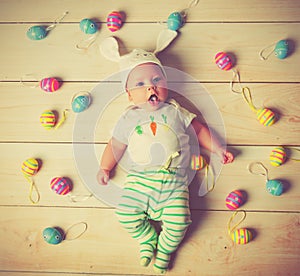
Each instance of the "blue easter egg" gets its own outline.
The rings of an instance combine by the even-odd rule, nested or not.
[[[47,34],[46,28],[43,26],[31,26],[27,31],[27,37],[32,40],[40,40],[45,38]]]
[[[268,182],[267,180],[266,187],[267,191],[271,194],[275,196],[279,196],[281,195],[283,191],[283,187],[282,183],[278,180],[269,180]]]
[[[288,41],[286,40],[281,40],[276,44],[275,48],[274,53],[275,51],[275,56],[280,59],[283,59],[287,57],[289,49]]]
[[[77,113],[79,113],[87,109],[90,103],[90,97],[87,95],[79,95],[75,97],[72,102],[72,110]]]
[[[56,228],[52,227],[48,227],[43,230],[43,236],[45,241],[50,244],[54,244],[54,245],[58,244],[63,240],[63,236],[61,232]]]
[[[80,28],[84,33],[89,34],[93,34],[97,32],[97,26],[95,22],[90,19],[84,19],[80,21]]]
[[[182,27],[183,23],[183,19],[180,13],[179,12],[175,12],[171,14],[170,14],[167,21],[168,29],[175,31],[176,31],[180,28]]]

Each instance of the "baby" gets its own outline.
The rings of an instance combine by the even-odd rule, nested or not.
[[[121,199],[116,210],[119,221],[132,237],[140,243],[140,265],[148,266],[156,252],[154,267],[156,273],[162,274],[167,271],[171,255],[177,248],[184,237],[191,220],[189,206],[189,197],[187,169],[189,168],[190,160],[189,131],[193,130],[197,138],[199,145],[219,155],[224,164],[231,163],[234,158],[230,152],[222,148],[218,141],[211,135],[209,130],[197,120],[195,115],[183,108],[176,102],[168,97],[168,90],[165,70],[156,56],[152,53],[137,49],[130,54],[130,65],[124,76],[124,85],[129,99],[133,105],[123,114],[114,128],[112,136],[103,153],[97,178],[98,182],[103,185],[107,184],[112,170],[125,153],[129,156],[130,164]],[[162,221],[162,231],[158,234],[149,220]]]

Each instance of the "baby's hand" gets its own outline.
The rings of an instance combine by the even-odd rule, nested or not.
[[[107,185],[107,184],[109,180],[109,172],[110,174],[109,170],[102,169],[100,168],[97,174],[97,180],[99,184],[103,185]]]
[[[234,161],[234,157],[232,153],[227,151],[224,151],[222,155],[223,161],[222,159],[223,163],[224,164],[228,164],[233,162]]]

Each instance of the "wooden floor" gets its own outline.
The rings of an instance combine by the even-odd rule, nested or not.
[[[136,47],[154,51],[157,34],[167,26],[163,23],[171,12],[183,10],[189,5],[190,0],[179,1],[137,0],[118,1],[76,0],[0,0],[0,119],[1,123],[0,134],[0,181],[1,185],[0,274],[21,276],[70,275],[153,275],[152,265],[147,268],[139,267],[138,246],[119,225],[114,215],[114,209],[94,197],[75,203],[71,202],[68,196],[59,196],[52,192],[49,185],[51,178],[58,176],[68,177],[73,183],[73,194],[84,195],[89,193],[78,169],[74,155],[74,144],[95,145],[95,153],[100,157],[114,122],[127,103],[126,96],[122,95],[111,101],[95,128],[95,137],[91,141],[83,134],[78,139],[72,128],[84,128],[90,121],[79,120],[74,113],[70,112],[65,123],[59,129],[47,131],[39,124],[39,115],[46,109],[56,110],[60,116],[65,108],[69,108],[73,95],[81,91],[92,91],[100,82],[109,86],[108,78],[118,70],[118,66],[100,56],[98,45],[104,38],[112,35],[104,24],[107,14],[114,10],[124,11],[126,20],[121,30],[113,34],[121,40],[124,54]],[[202,173],[191,184],[191,206],[193,223],[179,249],[173,257],[170,275],[300,275],[300,163],[290,159],[282,166],[276,168],[269,165],[269,153],[273,147],[279,145],[300,147],[300,76],[299,72],[300,56],[300,2],[293,0],[252,0],[200,0],[198,5],[190,10],[187,20],[178,37],[171,46],[159,55],[164,65],[181,70],[203,85],[216,104],[224,122],[228,147],[237,155],[234,163],[223,167],[214,191],[203,197],[197,196]],[[219,70],[214,63],[214,55],[220,51],[226,51],[233,56],[243,84],[251,89],[254,104],[258,107],[267,106],[276,112],[278,120],[272,127],[264,127],[258,123],[253,113],[241,96],[230,92],[229,85],[233,73]],[[240,227],[250,228],[256,237],[248,245],[234,245],[227,234],[227,223],[232,213],[225,206],[225,196],[234,189],[242,189],[248,196],[243,208],[248,214]],[[85,222],[88,226],[87,231],[78,239],[63,242],[56,246],[45,243],[42,234],[43,228],[55,226],[65,229],[79,222]],[[41,196],[40,202],[33,206],[28,199],[29,184],[21,173],[21,165],[24,160],[31,157],[42,160],[42,166],[34,179]],[[269,177],[282,180],[286,188],[281,197],[274,197],[265,192],[265,177],[250,174],[246,168],[253,161],[262,161],[269,170]],[[76,44],[88,37],[79,30],[79,22],[84,18],[94,18],[100,27],[97,41],[87,50],[76,50]],[[282,39],[288,39],[292,47],[288,58],[279,61],[273,54],[266,62],[259,59],[259,50]],[[43,40],[33,41],[26,38],[26,30],[33,25],[49,25],[66,11],[70,11],[63,21]],[[62,87],[55,93],[46,93],[38,88],[32,88],[34,81],[50,76],[60,78]],[[105,94],[96,93],[91,108],[95,108],[96,103]],[[299,153],[291,149],[292,156],[299,159]],[[89,164],[90,160],[83,153],[84,163]],[[122,177],[121,173],[115,177],[118,184]],[[22,78],[31,82],[21,83]],[[179,83],[188,87],[190,83]]]

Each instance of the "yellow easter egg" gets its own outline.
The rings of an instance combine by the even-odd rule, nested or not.
[[[270,156],[270,161],[271,165],[277,167],[281,165],[285,162],[286,158],[286,153],[284,148],[280,146],[281,147],[277,147],[272,150]]]
[[[231,239],[237,244],[245,244],[251,241],[252,239],[252,233],[247,229],[245,228],[241,228],[236,230],[231,233]]]
[[[207,164],[206,161],[202,155],[192,155],[191,160],[191,169],[194,170],[200,170],[204,168]]]
[[[275,116],[274,112],[269,109],[265,108],[261,109],[259,109],[256,114],[257,116],[258,121],[263,125],[266,126],[270,126],[274,124],[275,122]]]
[[[28,158],[30,159],[25,160],[22,165],[22,171],[25,175],[29,176],[33,176],[34,175],[38,172],[39,168],[39,164],[37,160],[33,158]]]
[[[48,130],[54,127],[56,123],[56,118],[54,113],[50,110],[45,110],[40,117],[40,122],[44,128]]]

